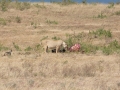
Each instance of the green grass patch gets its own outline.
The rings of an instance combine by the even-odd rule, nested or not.
[[[23,50],[28,51],[29,51],[33,50],[29,45],[26,49]]]
[[[106,30],[101,28],[102,29],[99,29],[95,31],[89,32],[89,34],[93,34],[94,36],[94,37],[98,38],[99,37],[105,37],[112,38],[112,34],[110,30]]]
[[[13,44],[14,48],[18,51],[21,51],[21,49],[18,45],[13,42]]]
[[[57,37],[55,36],[51,38],[54,40],[60,40],[60,37]]]
[[[57,25],[59,23],[56,21],[47,20],[46,23],[49,24],[53,24]]]
[[[1,43],[0,45],[0,51],[8,50],[10,48],[3,46]]]
[[[87,43],[81,43],[81,51],[84,51],[84,53],[91,53],[95,54],[98,49],[99,51],[99,46],[97,46]]]

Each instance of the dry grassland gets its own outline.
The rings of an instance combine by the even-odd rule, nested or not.
[[[58,37],[64,40],[66,39],[66,34],[70,34],[72,35],[77,34],[82,32],[87,33],[90,31],[96,30],[100,28],[103,28],[111,31],[113,35],[112,40],[116,40],[120,43],[120,14],[119,16],[120,5],[115,5],[114,7],[108,8],[109,4],[86,4],[88,5],[81,4],[61,5],[59,4],[45,3],[44,6],[40,3],[32,3],[29,9],[21,10],[16,9],[11,6],[6,12],[0,11],[0,18],[4,19],[5,23],[0,19],[0,42],[3,46],[13,50],[12,55],[10,56],[3,56],[4,50],[0,51],[1,56],[0,57],[0,90],[120,90],[120,53],[115,53],[110,55],[106,55],[99,51],[95,54],[82,54],[81,52],[77,53],[57,53],[59,54],[51,53],[45,54],[38,50],[36,51],[32,50],[27,52],[27,47],[34,47],[40,43],[40,40],[46,37],[51,38]],[[106,41],[102,39],[100,40],[96,39],[91,42],[97,45]],[[98,15],[106,15],[103,18]],[[118,14],[115,13],[118,12]]]

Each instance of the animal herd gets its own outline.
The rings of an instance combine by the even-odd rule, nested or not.
[[[74,44],[73,46],[69,47],[68,46],[63,40],[42,40],[41,43],[40,43],[43,48],[45,53],[48,53],[49,50],[51,50],[51,52],[58,53],[59,52],[63,52],[67,51],[72,52],[79,52],[80,48],[80,44],[78,43]],[[11,50],[7,52],[5,52],[3,56],[11,56],[12,50]]]

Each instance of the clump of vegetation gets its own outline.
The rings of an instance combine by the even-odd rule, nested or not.
[[[54,40],[60,40],[60,38],[55,36],[51,38]]]
[[[51,3],[57,3],[63,5],[68,5],[77,3],[73,1],[75,0],[62,0],[62,2],[51,1],[53,2]]]
[[[81,51],[84,51],[84,53],[94,53],[95,54],[98,49],[99,51],[99,46],[96,46],[89,43],[90,44],[86,43],[81,43]]]
[[[107,17],[105,14],[104,16],[102,12],[101,14],[100,14],[95,18],[99,18],[102,19]]]
[[[108,38],[112,39],[112,33],[110,30],[101,29],[97,29],[99,30],[89,32],[88,34],[83,33],[83,32],[76,35],[75,34],[73,35],[66,35],[67,38],[65,42],[67,43],[68,47],[70,47],[76,43],[80,43],[81,47],[81,50],[80,51],[85,53],[88,54],[94,54],[99,50],[103,52],[104,54],[108,55],[114,53],[119,53],[120,51],[120,45],[117,40],[112,41],[112,40],[108,43],[107,42],[104,44],[99,45],[95,45],[91,42],[94,42],[94,39],[97,39],[100,43],[102,40],[100,39],[107,39],[105,38],[109,39]],[[92,41],[86,40],[84,39],[90,39],[91,37]]]
[[[0,51],[4,50],[8,50],[10,48],[3,46],[1,43],[0,46]]]
[[[33,50],[29,45],[26,49],[23,50],[28,51],[29,51]]]
[[[15,20],[17,23],[21,23],[21,17],[17,16],[15,19]]]
[[[118,5],[120,4],[120,1],[116,2],[117,6]]]
[[[110,43],[108,46],[104,46],[103,49],[102,49],[104,54],[108,55],[116,52],[119,53],[120,53],[120,45],[117,40],[115,40],[111,42]]]
[[[82,0],[83,5],[84,4],[87,4],[87,0]]]
[[[11,0],[0,0],[0,7],[3,12],[7,11],[8,7],[11,2]]]
[[[18,51],[21,51],[20,47],[16,44],[13,42],[13,44],[14,48]]]
[[[114,7],[114,3],[110,3],[108,6],[108,8],[113,8]]]
[[[17,0],[15,1],[17,2],[12,2],[12,0],[0,0],[0,9],[5,12],[6,11],[10,8],[15,8],[22,11],[26,9],[29,9],[31,6],[32,5],[28,2],[20,2]]]
[[[35,4],[33,5],[37,8],[41,8],[43,9],[47,8],[43,5]]]
[[[31,6],[29,2],[18,2],[17,0],[16,5],[16,9],[21,10],[22,11],[26,9],[30,9]]]
[[[35,45],[33,49],[35,50],[33,51],[35,51],[38,52],[36,51],[41,52],[43,50],[40,44],[36,44],[38,45]]]
[[[6,25],[7,24],[5,19],[4,18],[0,18],[0,25]]]
[[[46,23],[49,24],[53,24],[57,25],[59,23],[56,21],[47,20]]]
[[[112,38],[112,34],[110,30],[105,30],[101,28],[102,29],[99,29],[95,31],[89,32],[89,34],[93,34],[95,38],[100,37],[105,37]]]
[[[71,35],[65,35],[67,36],[67,40],[65,41],[68,46],[69,47],[73,45],[73,39]]]
[[[115,14],[116,15],[120,16],[120,11],[116,11]]]

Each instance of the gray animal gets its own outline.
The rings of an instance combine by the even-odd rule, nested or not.
[[[12,49],[9,51],[5,52],[3,56],[11,56],[12,50]]]
[[[45,53],[49,52],[48,51],[48,49],[55,50],[53,49],[57,50],[55,51],[57,54],[60,49],[61,48],[65,48],[66,50],[67,46],[67,45],[64,41],[60,40],[42,40],[41,42],[41,46],[42,44],[44,51],[45,49]]]

